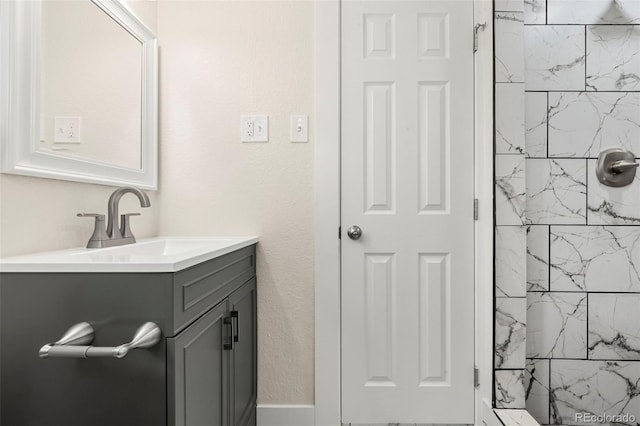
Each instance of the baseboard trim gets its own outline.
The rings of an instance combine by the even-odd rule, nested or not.
[[[259,404],[257,407],[257,426],[314,426],[315,420],[314,405],[273,405]]]

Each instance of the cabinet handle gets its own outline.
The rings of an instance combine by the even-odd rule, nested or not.
[[[233,331],[233,322],[231,317],[225,317],[223,321],[223,322],[225,326],[229,326],[230,329],[229,334],[229,343],[224,343],[223,348],[225,350],[233,350],[233,344],[234,340]]]
[[[234,339],[233,337],[234,342],[239,342],[239,312],[235,310],[234,310],[230,312],[230,313],[232,320],[235,320],[235,330]]]
[[[38,353],[41,358],[53,357],[74,358],[114,357],[119,359],[125,357],[131,350],[141,348],[150,348],[157,344],[161,339],[161,330],[155,323],[151,322],[145,323],[136,330],[135,334],[130,342],[114,347],[103,347],[85,346],[85,344],[90,344],[94,338],[94,329],[88,322],[82,322],[71,327],[58,341],[44,345]]]

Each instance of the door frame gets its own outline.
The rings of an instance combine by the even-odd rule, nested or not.
[[[315,426],[339,426],[341,422],[341,398],[340,241],[337,236],[340,223],[340,0],[315,0],[315,156],[314,160],[315,180],[315,397]],[[481,425],[482,407],[491,406],[493,387],[493,248],[494,223],[493,210],[493,154],[493,0],[474,0],[474,24],[486,23],[484,30],[479,32],[478,49],[474,58],[474,129],[475,197],[479,200],[478,219],[475,224],[475,361],[479,371],[479,384],[475,393],[475,424]]]

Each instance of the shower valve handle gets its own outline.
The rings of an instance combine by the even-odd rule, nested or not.
[[[600,183],[607,186],[616,187],[621,187],[632,184],[636,175],[636,170],[639,165],[636,161],[636,157],[634,153],[622,148],[608,148],[600,153],[596,165],[596,175]]]
[[[634,161],[627,161],[622,160],[614,162],[611,166],[611,171],[614,173],[618,174],[623,173],[628,170],[639,167],[640,163],[638,163]]]

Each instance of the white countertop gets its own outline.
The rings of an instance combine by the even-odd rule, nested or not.
[[[249,237],[157,237],[140,240],[134,244],[98,249],[77,248],[10,257],[0,258],[0,272],[28,272],[32,273],[49,272],[67,273],[86,272],[101,272],[105,273],[130,272],[175,272],[259,242],[256,236]]]

